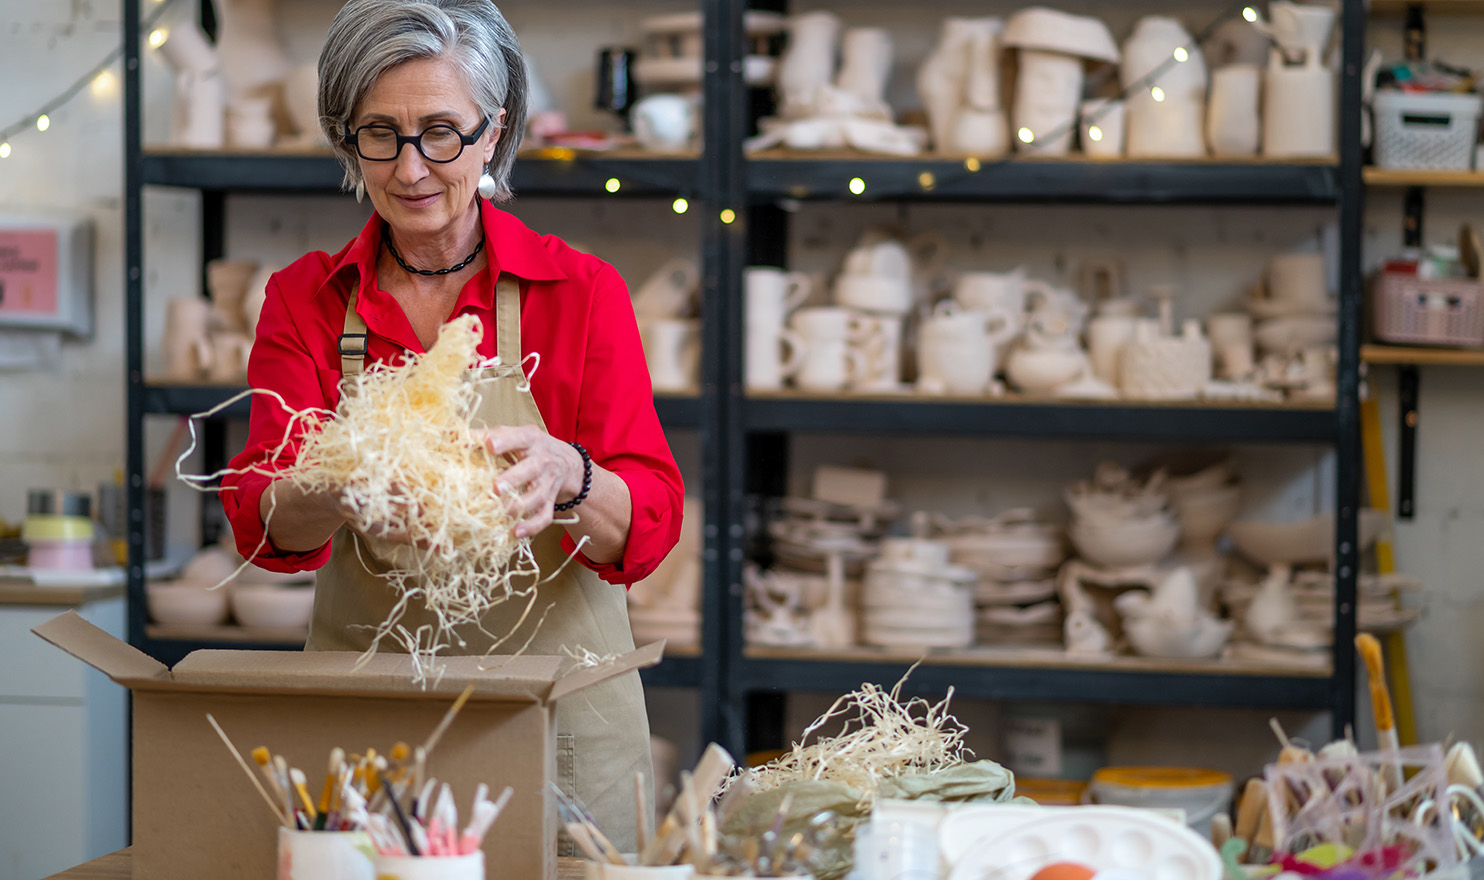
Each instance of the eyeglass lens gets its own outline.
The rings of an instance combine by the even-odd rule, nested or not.
[[[448,162],[457,158],[465,147],[459,131],[451,126],[441,125],[430,126],[419,135],[401,138],[395,128],[382,125],[367,125],[355,130],[358,153],[365,159],[379,161],[394,159],[397,155],[402,141],[411,141],[427,159],[437,162]]]

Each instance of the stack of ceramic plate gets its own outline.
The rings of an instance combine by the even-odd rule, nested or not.
[[[1181,534],[1180,520],[1170,508],[1163,471],[1157,471],[1147,479],[1137,479],[1116,464],[1102,463],[1092,481],[1082,481],[1068,488],[1065,498],[1073,516],[1068,533],[1079,555],[1088,562],[1105,569],[1132,569],[1156,563],[1173,552]]]
[[[843,559],[847,576],[860,577],[867,561],[877,555],[881,537],[899,515],[900,509],[895,503],[887,502],[875,507],[862,507],[802,498],[783,498],[778,501],[768,526],[772,552],[776,563],[787,568],[814,573],[826,573],[830,557],[836,555]]]
[[[922,539],[892,539],[883,541],[883,556],[869,564],[862,590],[862,642],[883,647],[917,649],[966,647],[974,642],[973,588],[979,577],[971,568],[949,564],[947,543]]]
[[[931,527],[949,547],[951,562],[977,571],[981,577],[975,589],[977,641],[996,645],[1061,644],[1062,611],[1056,595],[1055,573],[1066,556],[1066,544],[1059,526],[1038,522],[1031,510],[1015,509],[991,519],[971,517],[955,521],[942,517],[932,518]]]
[[[1332,641],[1334,613],[1334,594],[1333,575],[1322,572],[1300,572],[1293,576],[1287,588],[1293,602],[1294,616],[1287,630],[1295,634],[1314,633],[1307,638],[1281,639],[1276,646],[1312,650],[1327,649]],[[1382,632],[1403,628],[1417,618],[1420,612],[1415,608],[1397,607],[1394,595],[1399,591],[1411,592],[1422,589],[1422,582],[1406,574],[1384,574],[1380,575],[1360,575],[1357,584],[1357,626],[1361,631]],[[1252,601],[1261,589],[1259,584],[1234,580],[1221,585],[1221,600],[1232,620],[1244,621]]]

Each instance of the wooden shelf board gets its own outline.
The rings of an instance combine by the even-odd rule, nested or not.
[[[1368,364],[1471,366],[1484,366],[1484,350],[1409,347],[1377,344],[1368,344],[1361,347],[1361,360]]]
[[[750,646],[744,651],[747,659],[865,663],[900,663],[908,665],[922,658],[924,665],[984,668],[1149,673],[1226,676],[1234,675],[1327,678],[1330,674],[1329,665],[1284,665],[1243,660],[1185,660],[1127,656],[1099,657],[1071,656],[1057,648],[1036,648],[974,647],[952,651],[933,651],[924,655],[921,651],[860,647],[825,651],[821,650]]]
[[[1368,167],[1363,170],[1363,180],[1368,186],[1389,187],[1446,187],[1457,188],[1484,187],[1484,172],[1468,170],[1460,171],[1445,171],[1433,170]]]
[[[1094,399],[1037,396],[1010,392],[992,397],[982,395],[852,394],[832,394],[796,390],[748,391],[748,400],[785,400],[790,401],[884,403],[907,405],[963,404],[993,407],[999,405],[1029,405],[1062,408],[1129,408],[1250,411],[1257,410],[1334,411],[1334,403],[1323,401],[1302,401],[1284,402],[1208,400],[1204,399],[1180,400]]]
[[[1484,0],[1372,0],[1370,11],[1372,15],[1401,15],[1412,2],[1420,2],[1428,11],[1443,14],[1484,14]]]
[[[0,605],[15,605],[57,607],[78,607],[94,602],[123,597],[125,589],[122,584],[101,586],[55,587],[40,587],[28,582],[11,582],[0,580]]]

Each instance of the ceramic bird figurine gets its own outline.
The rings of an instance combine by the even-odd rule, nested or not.
[[[1246,630],[1261,643],[1272,643],[1281,628],[1294,622],[1297,616],[1297,607],[1290,590],[1291,568],[1285,564],[1270,565],[1268,574],[1246,610],[1243,620]]]

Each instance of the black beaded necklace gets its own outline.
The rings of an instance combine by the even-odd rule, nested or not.
[[[450,267],[436,270],[428,270],[416,268],[408,264],[397,251],[391,240],[389,223],[384,223],[383,230],[383,240],[389,252],[400,267],[410,273],[426,276],[440,276],[454,273],[468,266],[481,252],[485,245],[485,238],[481,235],[473,252],[460,262]]]

